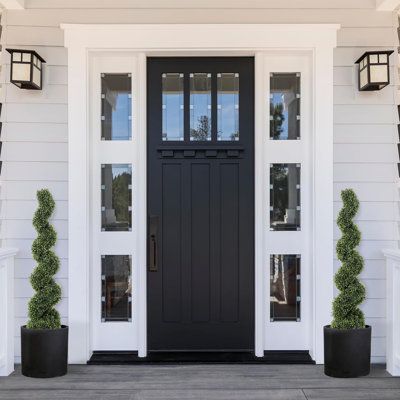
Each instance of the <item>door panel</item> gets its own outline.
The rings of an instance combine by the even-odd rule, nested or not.
[[[149,221],[159,220],[157,228],[149,227],[148,247],[149,253],[148,284],[148,350],[252,350],[254,346],[254,87],[254,63],[252,58],[148,58],[148,116],[148,209]],[[150,268],[156,259],[157,268]]]

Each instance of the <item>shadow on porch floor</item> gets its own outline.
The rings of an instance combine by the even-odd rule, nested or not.
[[[337,379],[326,377],[323,373],[323,365],[231,365],[141,365],[119,366],[71,365],[67,376],[50,379],[34,379],[21,376],[19,367],[10,377],[0,378],[0,399],[15,400],[81,399],[140,400],[164,399],[205,400],[315,400],[320,399],[345,400],[400,400],[400,378],[393,378],[385,370],[384,365],[374,365],[369,376],[355,379]]]

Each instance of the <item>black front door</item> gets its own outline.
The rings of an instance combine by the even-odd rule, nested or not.
[[[253,350],[254,342],[254,60],[250,58],[149,58],[147,75],[148,167],[148,311],[148,350],[226,351]]]

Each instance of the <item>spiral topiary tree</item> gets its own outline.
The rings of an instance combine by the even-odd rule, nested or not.
[[[333,302],[333,319],[331,327],[338,329],[353,329],[365,327],[365,319],[362,311],[357,307],[365,300],[365,286],[359,281],[358,276],[363,269],[364,261],[362,257],[355,248],[359,245],[361,238],[361,234],[357,226],[353,221],[359,209],[359,202],[355,193],[352,189],[346,189],[341,192],[343,205],[337,220],[337,224],[342,232],[342,236],[338,242],[336,248],[338,258],[341,262],[341,266],[335,275],[334,279],[336,286],[340,292]]]
[[[27,328],[32,329],[56,329],[61,327],[59,312],[53,307],[61,300],[61,288],[55,281],[53,277],[57,272],[59,268],[59,259],[52,249],[56,243],[57,238],[57,234],[53,227],[49,222],[49,219],[53,213],[55,207],[55,203],[50,191],[46,189],[37,191],[37,197],[39,205],[33,217],[33,224],[38,234],[32,245],[32,251],[33,257],[37,264],[30,278],[31,285],[36,292],[29,302],[28,310],[29,312],[29,320],[27,324]]]

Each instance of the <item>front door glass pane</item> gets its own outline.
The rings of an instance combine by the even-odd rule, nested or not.
[[[211,140],[211,74],[207,73],[191,73],[190,76],[190,141],[207,141]]]
[[[102,274],[101,279],[102,295],[102,307],[101,314],[102,322],[116,321],[121,322],[125,321],[127,322],[131,321],[132,313],[132,294],[131,257],[127,255],[102,255]]]
[[[239,141],[239,73],[217,73],[217,137],[219,141]]]
[[[300,73],[272,73],[270,79],[270,139],[275,140],[295,140],[300,139]]]
[[[271,164],[270,169],[270,230],[279,231],[287,231],[300,230],[300,164]]]
[[[184,75],[181,73],[164,73],[162,76],[162,141],[184,141],[184,94],[183,90],[184,86]]]
[[[131,78],[131,74],[109,74],[101,74],[101,140],[130,140],[132,135],[132,129]]]
[[[270,318],[271,322],[278,321],[300,321],[300,306],[301,302],[300,291],[300,255],[278,255],[271,255],[270,262]]]
[[[101,181],[102,207],[102,231],[131,231],[132,227],[131,209],[132,197],[131,191],[132,183],[132,168],[130,164],[102,164]]]

